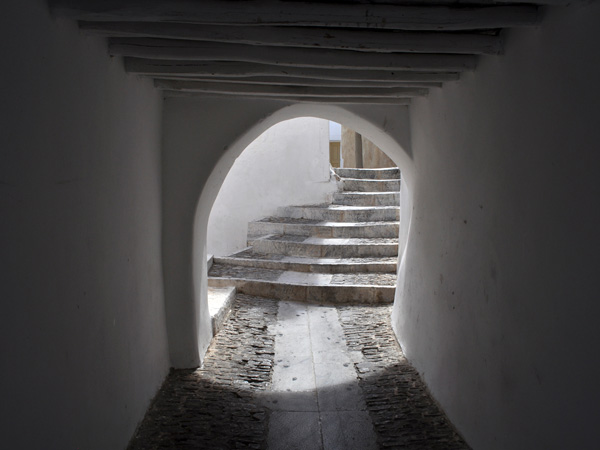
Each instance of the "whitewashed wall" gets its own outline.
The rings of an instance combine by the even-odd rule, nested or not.
[[[169,369],[169,361],[165,321],[161,256],[161,121],[162,99],[151,83],[125,73],[120,60],[108,57],[105,39],[82,36],[74,22],[51,18],[45,0],[4,0],[0,17],[0,52],[5,63],[0,73],[0,84],[3,88],[0,127],[0,410],[1,447],[8,449],[124,449]]]
[[[330,180],[329,157],[329,125],[328,120],[306,117],[282,122],[270,128],[247,147],[236,160],[220,190],[210,214],[207,242],[209,254],[219,255],[227,255],[247,247],[247,222],[272,215],[279,206],[321,203],[327,200],[336,189],[335,181]]]
[[[478,69],[410,106],[415,164],[410,232],[393,321],[401,343],[438,400],[474,449],[597,449],[597,419],[600,413],[600,366],[596,351],[600,339],[598,289],[599,250],[600,149],[600,3],[548,9],[542,26],[528,30],[513,30],[507,35],[505,56],[481,58]]]

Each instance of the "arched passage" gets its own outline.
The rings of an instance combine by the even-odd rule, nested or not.
[[[401,218],[400,239],[400,255],[405,247],[409,230],[411,205],[410,189],[412,174],[408,112],[407,107],[358,105],[343,108],[329,105],[282,105],[280,101],[171,98],[166,100],[165,109],[163,157],[163,262],[165,281],[165,298],[171,362],[174,367],[193,367],[198,366],[211,338],[210,323],[206,294],[206,232],[210,211],[219,189],[234,161],[249,144],[270,127],[282,121],[304,116],[318,117],[346,124],[368,138],[378,146],[384,148],[401,169],[403,174],[402,204],[406,206]]]

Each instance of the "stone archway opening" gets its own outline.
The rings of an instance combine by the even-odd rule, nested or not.
[[[206,242],[204,238],[208,224],[209,214],[219,190],[234,162],[249,144],[267,130],[283,121],[303,117],[310,117],[331,120],[342,123],[350,129],[356,130],[380,148],[384,148],[394,159],[395,165],[402,167],[403,174],[410,174],[405,168],[410,168],[411,161],[410,156],[409,140],[404,136],[399,140],[393,134],[408,131],[408,123],[396,126],[395,133],[390,133],[383,128],[390,127],[388,122],[391,117],[384,113],[382,127],[375,125],[372,121],[362,118],[360,114],[345,108],[322,105],[295,105],[278,111],[264,120],[247,130],[230,145],[215,166],[203,190],[197,207],[195,224],[194,229],[196,248],[194,260],[193,275],[196,279],[195,286],[200,303],[199,307],[208,316],[207,306],[206,275],[206,254],[200,254],[206,252]],[[410,219],[410,176],[405,176],[402,180],[402,202],[409,206],[403,218],[395,217],[399,223],[397,248],[401,259],[408,234]],[[395,283],[399,277],[397,269],[393,275]],[[198,241],[203,241],[202,249],[197,249]]]
[[[331,166],[330,155],[329,120],[312,117],[301,117],[277,123],[261,134],[237,157],[222,185],[211,210],[207,234],[209,303],[213,332],[216,333],[235,292],[259,296],[310,302],[349,304],[393,302],[397,278],[400,213],[400,172],[395,163],[372,142],[348,127],[342,126],[343,168]],[[366,144],[359,146],[361,164],[347,156],[358,154],[352,146],[359,140]]]

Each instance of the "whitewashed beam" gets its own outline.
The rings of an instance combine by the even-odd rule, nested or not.
[[[284,65],[298,67],[342,68],[353,69],[367,68],[373,70],[403,70],[459,72],[473,70],[476,66],[478,57],[473,55],[398,53],[371,53],[340,50],[270,47],[210,42],[147,38],[110,38],[109,43],[109,53],[114,56],[125,56],[152,59],[198,61],[234,61]]]
[[[422,31],[442,30],[453,31],[528,26],[536,24],[538,20],[537,8],[531,5],[471,7],[433,6],[414,6],[379,4],[340,3],[318,3],[305,1],[257,0],[235,1],[204,0],[200,1],[130,0],[115,2],[97,2],[89,1],[82,5],[80,10],[69,9],[65,2],[55,2],[54,10],[81,20],[106,21],[180,22],[204,24],[267,26],[311,26],[355,28],[371,28]]]
[[[346,97],[342,98],[338,97],[297,97],[291,96],[269,97],[265,97],[257,95],[247,95],[238,93],[234,94],[223,94],[209,93],[189,92],[163,89],[163,93],[165,97],[207,98],[228,99],[234,98],[238,100],[254,101],[267,99],[273,101],[291,103],[342,104],[366,104],[379,105],[402,106],[410,105],[412,99],[406,98],[366,98]]]
[[[190,81],[209,82],[228,83],[237,84],[241,83],[246,84],[269,85],[292,86],[340,87],[382,87],[386,88],[401,87],[416,87],[427,88],[442,87],[442,82],[413,82],[391,81],[329,80],[316,79],[310,78],[276,77],[269,76],[259,77],[229,78],[218,78],[220,77],[209,78],[182,76],[161,76],[160,79],[171,80]]]
[[[441,82],[459,80],[459,74],[450,72],[385,71],[381,70],[355,70],[306,68],[247,63],[227,62],[167,61],[130,58],[124,58],[125,69],[131,73],[156,76],[183,75],[203,77],[231,77],[236,78],[254,76],[271,76],[313,78],[328,80],[394,81],[426,81]]]
[[[499,36],[475,33],[412,32],[398,31],[366,30],[352,30],[328,28],[264,27],[224,26],[171,23],[117,22],[79,22],[80,28],[90,33],[112,37],[147,37],[196,40],[211,42],[224,42],[241,44],[336,49],[386,53],[393,52],[480,54],[499,54],[502,50],[502,43]]]
[[[401,98],[409,98],[427,95],[428,90],[424,88],[364,88],[330,87],[284,86],[267,86],[247,84],[238,84],[224,83],[155,79],[155,86],[159,88],[208,93],[223,93],[268,96],[323,97],[353,97],[358,98],[362,97]]]

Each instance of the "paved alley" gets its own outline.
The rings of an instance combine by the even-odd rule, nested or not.
[[[153,449],[298,449],[351,450],[388,449],[468,449],[429,396],[416,371],[408,364],[395,340],[389,322],[391,306],[324,306],[267,299],[238,294],[229,317],[209,349],[202,368],[195,370],[173,370],[167,379],[130,444],[130,450]]]

